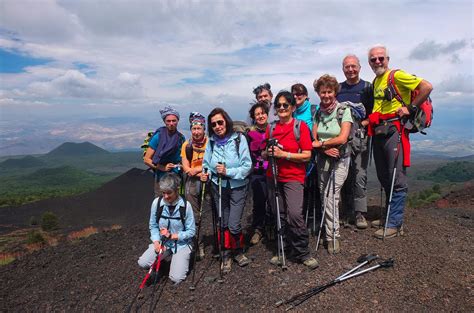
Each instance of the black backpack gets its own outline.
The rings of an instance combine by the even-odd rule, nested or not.
[[[186,212],[187,202],[185,198],[183,197],[184,204],[183,206],[179,206],[179,211],[180,217],[172,217],[164,215],[163,214],[164,205],[160,205],[163,197],[159,197],[157,203],[158,207],[156,213],[156,221],[158,225],[161,218],[162,218],[170,220],[175,220],[180,219],[182,223],[184,230],[186,230],[185,220],[186,216]]]

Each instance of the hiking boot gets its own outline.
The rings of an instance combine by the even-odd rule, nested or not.
[[[230,273],[232,266],[232,260],[229,256],[225,256],[223,260],[222,266],[222,270],[224,274]]]
[[[371,223],[371,227],[375,228],[379,228],[384,226],[384,224],[385,220],[383,219],[379,219],[377,220],[373,220]]]
[[[327,243],[327,249],[329,254],[335,254],[340,253],[341,249],[340,248],[340,240],[338,239],[336,239],[335,242],[332,240],[328,240]]]
[[[275,256],[274,256],[270,259],[270,263],[277,266],[281,266],[283,263],[282,258],[277,255]]]
[[[304,265],[309,268],[307,269],[313,270],[319,267],[319,265],[318,261],[314,258],[310,257],[312,258],[307,259],[303,261],[303,265]]]
[[[356,227],[359,229],[366,229],[368,226],[367,220],[361,212],[357,212],[356,217]]]
[[[241,268],[242,267],[246,266],[251,263],[251,260],[248,258],[242,253],[234,257],[234,259],[238,264]]]
[[[399,236],[404,236],[403,227],[399,227],[401,228],[387,228],[385,238],[393,238]],[[381,228],[374,233],[374,237],[378,238],[379,239],[383,239],[384,230],[385,229]]]
[[[262,235],[261,231],[257,230],[255,230],[255,231],[252,237],[251,236],[250,244],[254,245],[258,244],[261,240],[263,236]]]

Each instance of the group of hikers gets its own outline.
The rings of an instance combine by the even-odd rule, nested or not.
[[[368,63],[376,75],[372,84],[359,78],[360,62],[356,55],[347,55],[341,62],[346,81],[339,83],[334,76],[325,74],[314,81],[313,87],[320,99],[319,105],[310,103],[307,88],[302,84],[293,84],[290,91],[282,90],[274,98],[270,84],[266,83],[253,90],[256,100],[249,109],[250,128],[238,132],[238,127],[223,108],[214,108],[206,117],[195,111],[189,115],[191,137],[188,141],[178,130],[179,112],[168,105],[160,111],[165,126],[158,129],[149,141],[143,162],[155,172],[155,198],[152,204],[149,224],[152,242],[138,261],[140,267],[149,268],[163,249],[172,254],[169,277],[176,284],[186,279],[193,247],[199,259],[204,257],[204,246],[195,235],[199,233],[205,188],[210,194],[216,248],[220,254],[222,274],[230,272],[234,261],[240,266],[247,266],[251,261],[245,254],[242,218],[248,193],[252,195],[253,210],[252,231],[249,243],[256,246],[263,238],[277,241],[271,264],[285,266],[285,257],[303,264],[310,269],[318,268],[318,262],[310,253],[305,204],[309,196],[313,196],[314,190],[308,190],[309,184],[319,188],[318,202],[321,208],[321,224],[322,242],[330,254],[340,253],[340,223],[350,218],[358,229],[368,228],[366,187],[369,156],[373,153],[378,178],[384,190],[388,215],[372,222],[372,226],[379,227],[374,236],[379,239],[396,237],[403,233],[403,218],[407,193],[406,168],[410,166],[409,130],[405,128],[406,117],[429,97],[432,87],[428,81],[400,70],[392,71],[388,66],[390,60],[387,48],[378,44],[368,51]],[[400,97],[393,94],[389,78],[393,80]],[[339,204],[341,197],[343,210],[339,213]],[[412,91],[417,95],[411,99]]]

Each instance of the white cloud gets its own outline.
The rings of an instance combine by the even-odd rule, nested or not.
[[[341,61],[345,54],[354,53],[360,57],[362,68],[361,77],[371,81],[374,76],[366,61],[367,49],[375,43],[382,42],[388,46],[391,56],[390,66],[407,70],[429,80],[435,87],[433,95],[435,105],[446,106],[457,100],[467,104],[472,94],[472,3],[468,1],[443,2],[434,0],[421,2],[407,1],[284,1],[174,1],[168,0],[104,1],[4,0],[0,5],[0,48],[19,51],[28,56],[49,59],[50,63],[27,67],[23,73],[0,74],[1,97],[22,103],[38,101],[54,104],[55,114],[69,115],[73,106],[77,115],[88,116],[92,113],[134,115],[157,111],[157,106],[172,102],[185,113],[196,108],[206,113],[215,105],[220,105],[232,112],[236,119],[246,119],[248,102],[253,100],[252,88],[264,82],[270,82],[275,92],[299,81],[307,86],[312,101],[319,101],[311,87],[314,79],[327,72],[342,80]],[[20,114],[21,106],[3,106],[3,111]],[[390,28],[383,23],[390,19]]]

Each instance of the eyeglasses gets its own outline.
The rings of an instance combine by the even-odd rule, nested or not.
[[[375,63],[377,60],[381,63],[383,63],[385,59],[385,57],[372,57],[374,58],[370,58],[370,62],[373,63]]]
[[[275,103],[275,108],[278,109],[282,108],[284,109],[288,109],[290,106],[290,104],[286,103],[277,103],[276,105]]]
[[[293,96],[298,97],[304,96],[307,94],[301,93],[293,93]]]
[[[211,122],[211,127],[214,128],[218,125],[220,126],[224,125],[225,121],[223,120],[219,120],[215,122]]]

